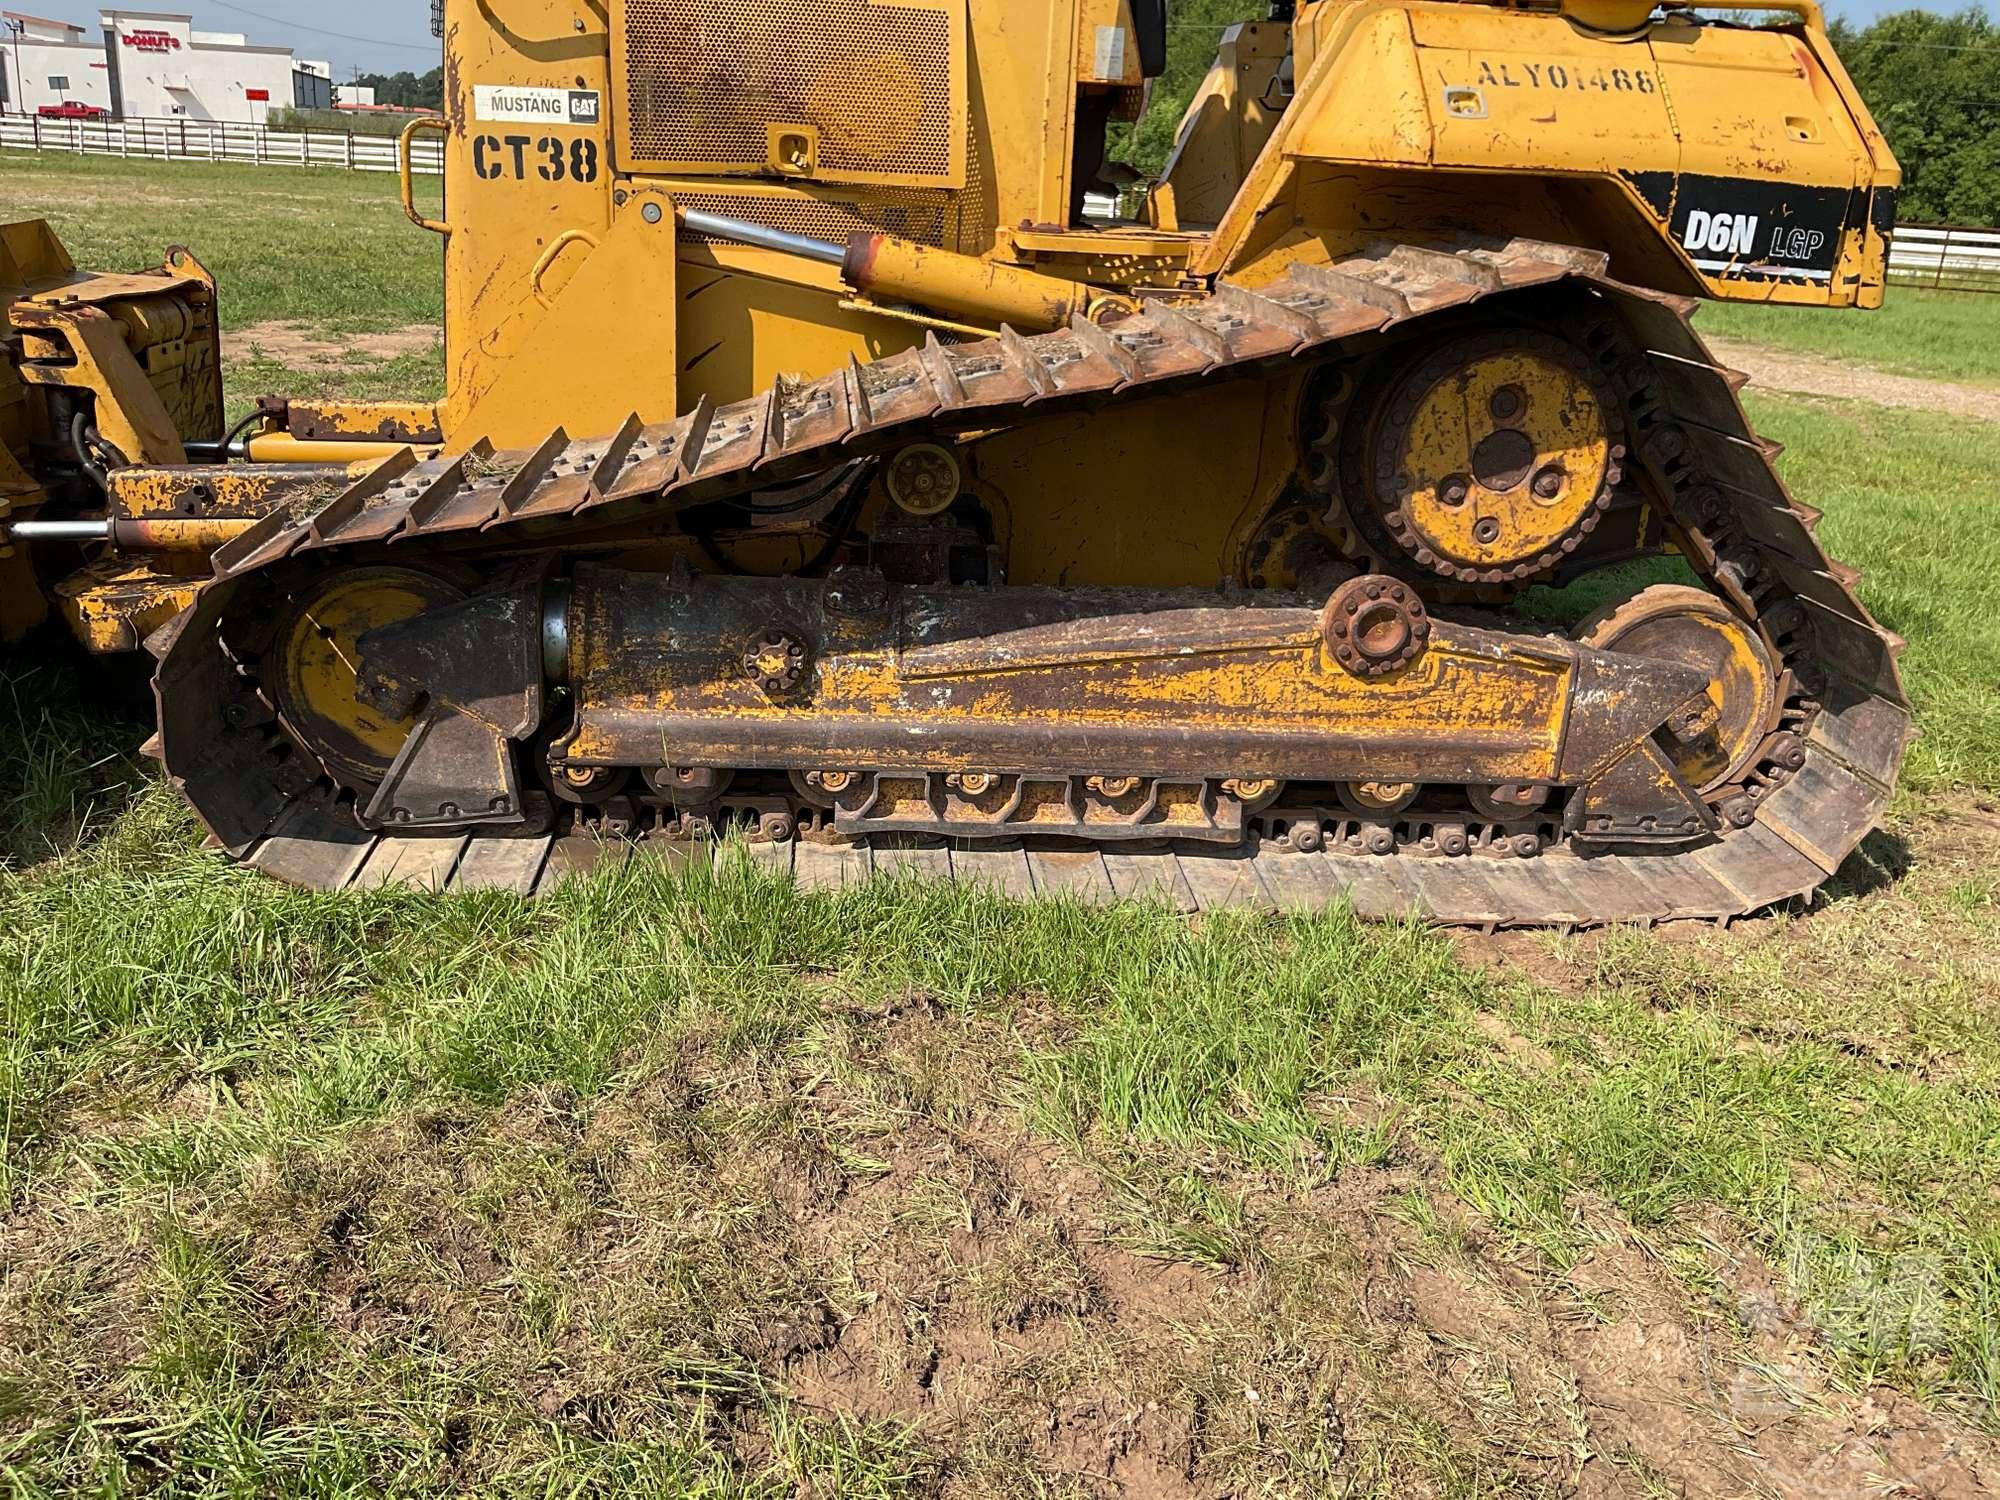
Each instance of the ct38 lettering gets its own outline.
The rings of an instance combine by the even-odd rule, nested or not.
[[[566,139],[550,136],[480,134],[473,138],[473,164],[476,178],[489,181],[505,177],[523,181],[531,172],[541,180],[591,182],[598,177],[599,157],[597,142],[589,138]]]

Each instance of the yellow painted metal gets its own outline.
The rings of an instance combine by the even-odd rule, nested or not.
[[[1381,773],[1388,779],[1423,779],[1424,757],[1439,742],[1495,780],[1551,781],[1563,774],[1564,733],[1574,684],[1575,657],[1527,636],[1510,638],[1503,650],[1440,621],[1414,663],[1383,678],[1357,677],[1335,662],[1311,610],[1249,610],[1225,607],[1186,611],[1153,633],[1045,635],[1029,646],[1014,634],[997,641],[973,631],[915,645],[863,629],[830,640],[815,662],[811,722],[830,746],[891,718],[908,726],[907,736],[888,746],[870,737],[871,766],[986,772],[973,736],[1108,728],[1132,734],[1131,767],[1141,774],[1177,774],[1163,763],[1183,736],[1230,732],[1244,725],[1366,738],[1375,730],[1394,738]],[[570,614],[570,677],[584,710],[564,755],[571,764],[629,764],[634,744],[649,734],[656,746],[660,719],[685,717],[715,736],[745,743],[799,721],[798,708],[746,688],[740,659],[653,637],[634,639],[631,614],[608,607],[588,573],[580,575]]]
[[[1128,110],[1139,82],[1132,0],[548,0],[444,0],[446,110],[425,128],[442,136],[448,224],[407,208],[444,239],[447,396],[442,403],[298,402],[288,427],[250,440],[257,461],[362,461],[417,446],[531,448],[558,422],[574,434],[614,431],[633,413],[650,422],[903,351],[932,333],[1051,328],[1145,292],[1198,296],[1223,275],[1252,288],[1387,239],[1516,234],[1609,250],[1614,274],[1641,285],[1724,297],[1863,306],[1879,302],[1887,255],[1878,206],[1898,172],[1806,0],[1752,0],[1787,23],[1766,29],[1696,25],[1676,12],[1637,18],[1627,0],[1564,0],[1548,9],[1432,0],[1300,0],[1293,20],[1232,27],[1187,118],[1146,227],[1070,223],[1080,121]],[[966,482],[990,509],[1010,580],[1163,584],[1245,578],[1257,530],[1297,498],[1299,380],[1289,376],[1122,410],[1064,415],[969,442]],[[132,277],[79,274],[43,225],[0,227],[0,287],[24,342],[16,383],[90,388],[102,433],[134,459],[179,460],[178,441],[220,428],[210,282],[191,260]],[[1716,189],[1848,196],[1826,277],[1743,277],[1736,250],[1709,251],[1717,207],[1698,231],[1686,206]],[[851,276],[822,262],[677,232],[675,208],[693,207],[841,245],[872,235]],[[1531,544],[1568,514],[1561,503],[1502,516],[1506,546]],[[0,433],[23,454],[34,425],[0,379]],[[1454,550],[1478,548],[1433,507],[1425,520]],[[1442,407],[1419,423],[1442,463],[1449,423]],[[1163,507],[1162,477],[1207,499]]]
[[[1223,33],[1216,58],[1180,122],[1174,149],[1152,194],[1155,219],[1166,218],[1179,225],[1216,223],[1220,220],[1278,122],[1287,101],[1278,77],[1291,45],[1290,27],[1275,21],[1234,25]]]
[[[1631,35],[1590,32],[1558,14],[1419,0],[1354,0],[1302,8],[1295,33],[1301,64],[1297,95],[1194,269],[1235,273],[1252,282],[1275,278],[1291,260],[1351,254],[1372,239],[1481,230],[1599,246],[1613,253],[1613,272],[1642,284],[1732,298],[1848,305],[1879,302],[1887,245],[1871,222],[1867,192],[1896,188],[1899,172],[1836,59],[1814,6],[1788,6],[1798,23],[1781,31],[1702,26],[1673,13]],[[1685,206],[1703,192],[1719,203],[1762,187],[1796,198],[1857,193],[1830,275],[1747,280],[1703,250],[1688,251]]]
[[[400,200],[406,215],[417,227],[442,235],[450,235],[449,223],[427,217],[418,208],[415,201],[415,184],[412,157],[414,142],[419,134],[430,132],[448,135],[449,127],[445,121],[437,117],[420,116],[410,120],[398,134],[396,140],[396,155]]]
[[[63,618],[74,637],[92,654],[115,654],[138,649],[150,633],[164,625],[190,603],[209,575],[202,562],[144,557],[103,556],[61,579],[53,590]]]
[[[1865,303],[1879,290],[1881,238],[1860,214],[1832,280],[1748,282],[1704,273],[1670,237],[1654,183],[1690,173],[1842,190],[1893,185],[1894,170],[1807,6],[1783,33],[1688,26],[1672,16],[1625,34],[1602,30],[1611,12],[1564,14],[1433,0],[1348,0],[1300,5],[1296,22],[1234,27],[1185,125],[1149,234],[1091,231],[1067,223],[1078,92],[1131,87],[1137,59],[1125,0],[847,0],[806,27],[787,8],[677,0],[596,9],[577,0],[512,0],[490,17],[477,0],[447,0],[446,193],[454,228],[446,255],[451,394],[440,412],[447,443],[538,441],[551,372],[561,372],[564,422],[573,432],[748,396],[778,373],[808,378],[910,346],[932,325],[1050,327],[1091,298],[1074,284],[1129,292],[1227,272],[1252,285],[1278,277],[1294,258],[1327,259],[1376,239],[1485,230],[1607,246],[1633,281],[1737,297]],[[832,268],[688,235],[640,233],[633,208],[678,203],[839,244],[858,232],[887,233],[871,295],[858,299]],[[530,125],[491,118],[493,90],[589,94],[595,111]],[[989,268],[1003,263],[1069,284],[1060,291]],[[1289,41],[1297,92],[1285,110],[1279,71]],[[759,89],[781,63],[804,88]],[[1174,222],[1217,221],[1210,237],[1169,232]],[[920,60],[911,38],[927,29],[946,40]],[[790,129],[804,137],[803,157],[773,146]],[[693,47],[707,60],[698,69],[666,66]],[[939,252],[982,258],[976,269]]]
[[[1595,506],[1611,466],[1612,421],[1579,371],[1536,349],[1507,349],[1484,354],[1439,374],[1426,388],[1404,392],[1414,403],[1402,445],[1392,454],[1402,512],[1419,542],[1441,556],[1474,568],[1504,567],[1557,546]]]
[[[376,459],[364,457],[348,458],[351,445],[340,444],[342,463],[302,465],[268,462],[204,466],[132,465],[108,472],[108,509],[114,518],[146,521],[172,519],[250,520],[262,517],[278,504],[298,504],[303,488],[306,499],[329,498],[372,467]]]
[[[394,455],[410,445],[396,441],[332,439],[299,440],[286,433],[265,433],[250,438],[247,447],[250,458],[257,463],[285,463],[366,464]],[[543,423],[544,434],[549,424]]]
[[[30,384],[84,390],[96,395],[95,423],[101,435],[129,459],[148,462],[183,462],[186,456],[172,415],[127,342],[125,325],[111,313],[97,306],[33,302],[17,306],[12,319],[36,345],[57,345],[67,358],[38,358],[22,363],[21,375]]]
[[[844,271],[845,279],[868,295],[882,301],[906,301],[950,313],[1010,324],[1020,331],[1044,331],[1067,325],[1075,315],[1086,315],[1106,297],[1088,285],[993,261],[879,235],[851,246]]]
[[[78,272],[43,221],[0,226],[0,304],[20,343],[10,376],[25,385],[68,388],[88,396],[84,404],[101,436],[132,458],[181,457],[180,439],[214,433],[221,425],[222,393],[213,277],[188,250],[174,246],[156,269],[129,274]],[[10,430],[7,443],[19,452],[19,434]]]
[[[285,432],[298,439],[360,439],[434,444],[440,440],[436,403],[389,400],[356,400],[341,398],[305,398],[293,396],[286,401],[283,426],[267,430]]]
[[[674,263],[675,220],[664,194],[633,192],[595,245],[579,249],[567,265],[538,260],[525,282],[532,299],[509,314],[518,325],[507,361],[479,367],[480,386],[454,388],[439,411],[447,434],[477,434],[500,448],[532,445],[546,435],[556,418],[578,433],[614,432],[633,413],[652,423],[677,416],[676,303],[672,276],[659,274]],[[551,393],[561,390],[561,408],[551,413]]]
[[[757,0],[720,0],[678,5],[654,3],[611,5],[612,109],[616,161],[628,172],[691,175],[810,175],[821,181],[963,187],[966,175],[968,37],[966,0],[820,0],[809,6]]]
[[[969,449],[968,484],[994,517],[1012,583],[1149,585],[1214,584],[1243,577],[1243,559],[1257,528],[1296,471],[1296,421],[1302,376],[1288,375],[1268,382],[1236,381],[1209,390],[1155,401],[1135,410],[1119,406],[1054,416],[977,441]]]
[[[416,717],[388,714],[363,701],[357,691],[360,637],[370,630],[407,619],[462,595],[452,584],[429,574],[395,566],[374,566],[337,573],[309,597],[298,600],[280,622],[270,656],[275,669],[270,678],[287,721],[310,743],[313,752],[357,782],[379,779],[405,741]]]
[[[1580,642],[1596,649],[1626,651],[1696,666],[1708,674],[1712,721],[1702,733],[1677,741],[1673,756],[1677,769],[1690,784],[1705,791],[1723,785],[1747,769],[1762,744],[1779,700],[1779,672],[1757,631],[1718,597],[1700,588],[1667,584],[1651,586],[1629,599],[1612,602],[1581,622],[1574,633]]]

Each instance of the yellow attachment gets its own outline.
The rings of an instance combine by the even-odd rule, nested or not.
[[[376,628],[410,619],[426,610],[462,598],[459,588],[433,575],[402,567],[376,566],[339,572],[314,592],[296,600],[280,622],[271,652],[276,670],[271,675],[281,713],[310,749],[350,784],[376,781],[385,773],[415,724],[415,716],[393,717],[364,702],[357,691],[360,637]]]

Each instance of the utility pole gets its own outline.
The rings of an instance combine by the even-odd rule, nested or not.
[[[25,28],[25,21],[10,18],[4,23],[11,34],[14,68],[13,92],[21,97],[15,101],[23,114],[27,113],[24,82],[22,78],[19,54],[20,41]]]

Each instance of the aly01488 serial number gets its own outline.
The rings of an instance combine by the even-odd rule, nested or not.
[[[545,181],[596,181],[599,170],[599,151],[596,139],[514,134],[503,135],[482,134],[472,137],[472,152],[475,177],[488,181],[503,178],[523,180],[533,176]]]

